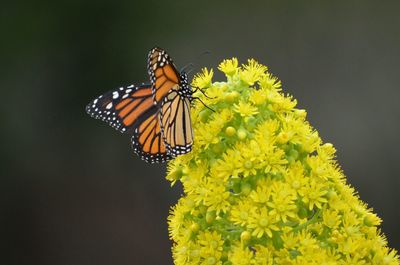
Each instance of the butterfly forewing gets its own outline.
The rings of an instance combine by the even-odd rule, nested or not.
[[[87,105],[86,110],[89,115],[96,119],[100,119],[104,121],[114,128],[122,132],[130,131],[134,125],[138,122],[139,117],[149,111],[154,105],[152,98],[152,90],[150,85],[137,86],[131,85],[127,87],[122,87],[108,92],[100,96]]]
[[[153,88],[154,101],[161,102],[164,97],[168,94],[171,89],[178,90],[180,87],[180,76],[172,60],[168,54],[163,50],[159,48],[154,48],[149,52],[148,61],[148,71]]]

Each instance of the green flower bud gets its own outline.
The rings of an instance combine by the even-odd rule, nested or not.
[[[242,242],[246,242],[250,240],[251,238],[251,233],[247,231],[243,231],[240,236],[240,238]]]
[[[247,135],[247,131],[246,130],[241,128],[241,130],[240,128],[237,132],[237,135],[240,140],[242,140],[246,139]]]
[[[235,135],[236,133],[236,129],[234,127],[230,126],[226,128],[225,132],[227,136],[231,136],[230,137]]]
[[[208,211],[206,214],[206,221],[209,225],[210,224],[215,220],[216,216],[216,215],[215,211]]]

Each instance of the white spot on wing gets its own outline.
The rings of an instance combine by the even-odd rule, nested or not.
[[[106,109],[111,109],[113,105],[111,101],[106,107]]]

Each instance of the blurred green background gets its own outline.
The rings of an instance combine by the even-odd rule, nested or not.
[[[5,2],[0,10],[1,46],[1,156],[1,196],[2,246],[1,264],[81,265],[92,264],[172,264],[166,221],[169,207],[177,201],[181,192],[179,185],[172,188],[165,178],[165,165],[148,165],[130,151],[129,136],[122,135],[101,122],[90,118],[84,111],[85,105],[99,94],[122,85],[147,81],[146,62],[148,50],[156,45],[166,49],[179,67],[192,62],[215,69],[222,59],[237,56],[242,62],[252,57],[269,66],[270,71],[282,79],[284,90],[298,99],[299,107],[308,110],[308,120],[319,132],[324,141],[333,143],[338,151],[338,159],[349,181],[359,192],[362,199],[367,202],[384,221],[382,227],[391,247],[400,247],[399,211],[400,195],[399,135],[400,2],[372,1],[147,1],[48,1]],[[206,49],[213,53],[198,58]],[[215,81],[224,77],[217,73]]]

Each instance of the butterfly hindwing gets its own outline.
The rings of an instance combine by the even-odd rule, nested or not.
[[[155,105],[154,107],[149,115],[141,117],[141,121],[138,125],[134,130],[133,135],[131,139],[132,145],[134,152],[140,156],[144,160],[151,163],[158,162],[163,162],[167,161],[172,158],[167,151],[161,132],[160,122],[159,121],[158,109]]]

